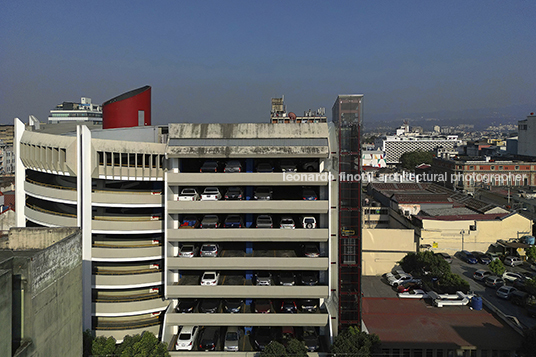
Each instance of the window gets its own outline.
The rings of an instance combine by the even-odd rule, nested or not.
[[[503,166],[499,166],[498,168],[499,170],[503,170]]]
[[[495,170],[495,166],[491,166],[491,170]]]
[[[470,165],[472,166],[469,166],[470,171],[471,170],[474,170],[474,166]]]
[[[519,166],[515,166],[515,170],[519,170],[520,167]]]

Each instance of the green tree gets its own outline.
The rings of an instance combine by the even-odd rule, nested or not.
[[[489,270],[495,275],[499,277],[501,277],[504,273],[506,270],[506,268],[503,263],[500,259],[494,259],[489,265]]]
[[[287,345],[286,347],[287,355],[290,356],[303,357],[307,357],[308,355],[308,351],[303,342],[295,338],[289,340]]]
[[[91,351],[91,355],[96,357],[99,356],[110,356],[114,355],[116,347],[116,342],[115,338],[111,337],[107,338],[103,336],[99,336],[93,340],[92,345]]]
[[[526,254],[529,259],[534,262],[536,262],[536,246],[533,245],[526,249]]]
[[[401,167],[407,170],[413,171],[417,165],[419,165],[423,163],[428,164],[432,164],[434,153],[430,151],[431,152],[422,151],[421,149],[417,151],[409,152],[404,153],[400,158]]]
[[[350,326],[349,328],[343,331],[334,339],[334,343],[331,347],[331,352],[335,355],[339,354],[346,357],[351,356],[356,356],[363,357],[372,356],[381,352],[381,342],[378,336],[374,334],[368,334],[359,330],[356,326]]]
[[[286,357],[288,356],[287,352],[285,348],[282,344],[277,341],[274,340],[269,343],[260,354],[260,357]]]
[[[416,276],[425,277],[427,274],[431,277],[439,278],[447,274],[451,273],[450,266],[442,257],[437,255],[430,251],[423,251],[425,252],[409,253],[399,262],[404,271],[409,272]]]
[[[448,293],[456,293],[457,291],[468,292],[470,288],[470,284],[458,275],[453,273],[448,273],[443,276],[438,282],[436,286],[443,292]]]
[[[94,339],[92,331],[88,328],[87,330],[83,332],[83,357],[90,357],[92,353],[92,344]]]

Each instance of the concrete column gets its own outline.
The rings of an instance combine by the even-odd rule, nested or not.
[[[82,236],[82,265],[83,305],[83,330],[91,329],[92,305],[91,299],[92,295],[92,269],[91,265],[92,261],[91,245],[92,237],[92,189],[91,132],[85,125],[77,125],[77,212],[77,224],[81,228]]]
[[[17,227],[25,227],[25,192],[24,188],[25,178],[25,168],[20,155],[20,144],[22,136],[25,130],[25,126],[20,119],[16,118],[14,120],[14,148],[15,170],[15,202],[16,224]]]

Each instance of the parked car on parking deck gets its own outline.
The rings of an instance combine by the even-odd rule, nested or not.
[[[254,311],[257,313],[270,313],[273,309],[271,300],[267,299],[255,299],[253,302],[254,307]]]
[[[225,167],[224,170],[225,173],[238,173],[242,171],[242,167],[240,161],[236,160],[231,160],[227,162]]]
[[[272,164],[265,162],[263,163],[259,163],[256,168],[256,171],[260,173],[272,173],[274,169]]]
[[[198,247],[193,244],[183,244],[180,249],[179,256],[182,257],[191,258],[196,256],[199,250],[199,247]]]
[[[275,330],[273,327],[265,326],[261,326],[259,327],[253,327],[251,335],[251,344],[258,350],[263,351],[268,344],[272,341],[275,340],[276,336]]]
[[[220,227],[219,217],[216,215],[205,215],[202,220],[201,223],[200,228],[216,228]]]
[[[420,289],[422,288],[422,284],[419,282],[412,281],[404,283],[400,284],[397,288],[397,291],[400,293],[410,291],[416,289]]]
[[[302,196],[303,200],[317,200],[317,196],[314,190],[309,188],[304,188],[302,192]]]
[[[195,310],[198,304],[198,300],[193,298],[185,298],[179,300],[177,305],[176,310],[179,313],[193,313]]]
[[[184,217],[182,222],[179,228],[183,229],[184,228],[198,228],[200,225],[200,223],[196,216],[190,215]]]
[[[279,284],[285,286],[291,286],[295,285],[295,274],[291,271],[284,271],[280,273],[279,274]]]
[[[224,228],[242,228],[243,226],[243,222],[241,217],[239,216],[241,215],[228,215],[224,222]]]
[[[468,251],[467,251],[464,250],[459,253],[461,259],[466,262],[470,264],[476,264],[478,263],[477,259],[473,256],[473,254]]]
[[[201,196],[201,201],[214,201],[221,200],[222,196],[218,188],[216,187],[206,187],[203,192]]]
[[[201,303],[199,305],[199,312],[202,313],[214,313],[218,312],[219,308],[221,302],[220,299],[208,298],[206,299],[202,299]]]
[[[502,278],[492,275],[490,276],[488,276],[485,280],[485,285],[496,289],[504,285],[504,281]]]
[[[239,327],[235,326],[230,326],[229,328],[228,326],[224,339],[224,351],[229,351],[234,352],[239,351],[239,341],[242,335],[242,331]]]
[[[297,312],[297,308],[296,304],[294,300],[284,300],[281,302],[280,311],[280,312],[289,313],[295,313]]]
[[[514,272],[504,272],[502,276],[502,279],[510,283],[512,283],[517,280],[523,280],[524,278],[522,275]]]
[[[256,227],[259,228],[273,228],[273,224],[272,217],[268,215],[259,215],[257,218],[256,223]]]
[[[183,326],[179,332],[176,344],[176,350],[192,350],[193,346],[198,334],[199,330],[199,326]]]
[[[200,284],[204,286],[214,286],[218,285],[218,283],[220,275],[218,272],[213,271],[209,271],[203,273]]]
[[[401,284],[406,282],[415,281],[417,281],[410,274],[406,273],[398,273],[398,272],[394,274],[392,273],[387,273],[386,276],[388,282],[391,286],[396,287]]]
[[[272,198],[273,191],[272,190],[270,187],[266,187],[262,186],[264,187],[257,187],[254,192],[254,199],[257,200],[271,200]]]
[[[317,285],[318,283],[318,272],[314,271],[306,271],[301,273],[301,284],[310,286]]]
[[[242,200],[243,198],[243,192],[241,188],[239,187],[229,187],[227,191],[226,192],[225,197],[224,195],[225,200]]]
[[[484,281],[487,277],[492,275],[493,274],[489,271],[480,269],[473,273],[473,279],[477,281]]]
[[[179,201],[196,201],[200,199],[200,197],[196,189],[194,188],[186,188],[182,189],[180,194],[178,198]]]
[[[319,303],[318,299],[304,299],[299,301],[299,307],[302,312],[316,312],[318,307],[318,303]]]
[[[510,266],[522,265],[523,263],[522,259],[520,257],[512,256],[507,256],[504,260],[504,264]]]
[[[219,253],[219,245],[216,243],[206,243],[201,246],[200,252],[200,256],[203,257],[216,257]]]
[[[296,172],[297,170],[297,168],[295,164],[292,160],[284,159],[285,160],[281,160],[280,167],[282,172]]]
[[[207,326],[209,327],[204,327],[200,334],[198,346],[200,351],[212,351],[216,350],[219,341],[220,329],[222,328],[215,326]]]
[[[295,229],[295,225],[294,221],[291,217],[285,216],[287,217],[282,217],[280,221],[280,228],[283,229]]]
[[[317,244],[313,243],[306,243],[302,245],[302,248],[304,256],[307,257],[314,258],[319,257],[320,252],[319,251]]]
[[[510,298],[512,293],[516,291],[517,291],[517,289],[511,286],[509,286],[503,285],[497,289],[496,294],[499,297],[504,299],[508,299]]]
[[[311,326],[307,326],[302,328],[299,334],[298,339],[302,341],[309,352],[313,352],[317,351],[320,347],[320,339],[317,332],[316,333],[316,328]]]
[[[228,313],[239,313],[241,310],[243,306],[244,302],[244,300],[240,299],[225,299],[223,303],[223,307],[225,312]]]
[[[271,286],[272,284],[272,276],[270,272],[264,271],[258,271],[256,275],[256,285],[259,286]]]
[[[472,253],[474,257],[478,260],[479,263],[488,265],[487,264],[491,263],[491,258],[486,254],[482,252],[477,251],[473,251]]]
[[[209,160],[204,162],[199,171],[204,173],[207,172],[218,172],[218,166],[219,166],[218,162],[213,160]]]
[[[301,217],[302,225],[302,227],[308,229],[312,229],[316,228],[316,221],[315,217],[309,216],[303,216],[305,217]]]

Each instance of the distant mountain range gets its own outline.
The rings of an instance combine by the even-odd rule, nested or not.
[[[467,109],[465,110],[450,110],[422,113],[404,113],[396,115],[382,114],[365,114],[363,128],[365,132],[376,131],[386,131],[393,130],[401,126],[406,119],[409,123],[411,127],[420,126],[426,131],[433,130],[434,125],[445,126],[456,126],[462,124],[474,124],[474,131],[484,130],[491,125],[503,125],[512,124],[517,125],[518,121],[524,119],[532,112],[536,112],[536,105],[527,105],[516,105],[498,108]]]

